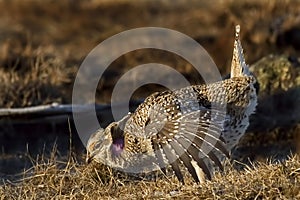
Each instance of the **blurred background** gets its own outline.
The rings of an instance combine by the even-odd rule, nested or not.
[[[254,71],[283,82],[288,79],[285,89],[281,87],[279,92],[271,89],[274,84],[262,85],[261,106],[246,139],[242,141],[241,151],[254,160],[265,156],[270,157],[297,151],[300,139],[299,112],[299,90],[300,18],[300,1],[286,0],[271,1],[257,0],[236,1],[232,0],[201,1],[167,0],[142,1],[134,0],[63,0],[59,1],[49,0],[0,0],[0,108],[18,108],[55,103],[64,104],[71,104],[72,89],[77,70],[87,54],[98,44],[109,37],[128,29],[151,26],[169,28],[184,33],[199,42],[209,53],[217,65],[222,75],[229,74],[234,36],[234,25],[241,24],[241,38],[247,63],[255,65],[260,59],[271,54],[280,56],[271,58],[265,62],[277,66],[274,60],[284,55],[291,68],[280,67],[271,74],[259,65]],[[9,177],[31,166],[31,159],[39,155],[49,155],[54,150],[62,158],[72,149],[80,162],[84,149],[71,122],[69,124],[70,115],[64,115],[59,119],[22,116],[6,116],[0,118],[0,178]],[[96,96],[97,104],[109,104],[113,87],[120,76],[133,67],[144,63],[157,62],[171,66],[180,72],[193,84],[201,83],[202,79],[195,71],[192,65],[182,58],[171,53],[159,50],[148,49],[131,52],[120,57],[111,64],[99,83]],[[138,101],[155,91],[164,89],[156,85],[147,85],[137,90],[131,99]],[[109,109],[99,119],[102,124],[106,124],[112,120]],[[286,68],[288,77],[280,77]],[[291,95],[284,96],[289,89],[292,89]],[[265,117],[272,112],[272,120]],[[276,145],[263,147],[268,142]],[[280,123],[286,118],[288,123]]]

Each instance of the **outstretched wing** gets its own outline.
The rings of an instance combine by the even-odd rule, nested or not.
[[[223,125],[225,118],[225,114],[219,111],[202,108],[201,110],[196,111],[180,115],[177,116],[165,121],[163,126],[156,134],[152,134],[151,140],[157,159],[157,163],[163,170],[166,165],[170,164],[178,179],[183,182],[183,176],[180,169],[180,162],[185,166],[196,182],[199,182],[200,176],[197,171],[197,166],[201,168],[206,175],[208,179],[211,179],[211,174],[212,170],[210,165],[206,161],[212,162],[223,170],[219,155],[223,154],[229,156],[228,151],[226,150],[224,142],[220,135],[223,129]],[[193,163],[197,163],[196,168]]]

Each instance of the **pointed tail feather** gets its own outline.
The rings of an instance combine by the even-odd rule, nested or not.
[[[240,25],[237,25],[235,28],[235,38],[233,54],[232,62],[231,67],[231,78],[233,77],[237,77],[246,76],[250,75],[249,69],[247,64],[246,64],[243,52],[243,49],[240,40]]]

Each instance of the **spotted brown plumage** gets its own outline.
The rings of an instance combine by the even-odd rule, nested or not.
[[[117,122],[112,123],[104,129],[100,129],[90,137],[87,146],[87,159],[101,162],[120,170],[131,173],[137,173],[148,172],[160,169],[164,172],[170,166],[179,180],[184,183],[182,168],[184,166],[196,182],[204,181],[203,172],[208,179],[210,179],[213,171],[212,166],[217,166],[222,170],[222,161],[225,156],[229,156],[229,152],[238,142],[245,132],[249,124],[249,116],[254,112],[257,99],[254,85],[255,79],[250,73],[244,59],[243,52],[239,38],[239,26],[236,26],[236,36],[234,47],[230,78],[214,83],[206,85],[196,85],[172,91],[157,92],[147,97],[143,103],[141,103],[134,113],[128,113],[124,118]]]

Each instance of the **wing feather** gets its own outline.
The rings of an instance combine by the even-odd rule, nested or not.
[[[160,144],[157,143],[152,140],[152,144],[155,152],[156,160],[157,158],[157,163],[159,166],[161,170],[165,175],[166,173],[166,162],[165,164],[164,159],[162,153],[162,149],[160,148]]]
[[[204,159],[214,163],[223,171],[223,167],[219,157],[215,153],[216,151],[229,157],[229,154],[225,147],[224,142],[220,136],[222,130],[225,117],[223,113],[215,111],[213,116],[212,110],[206,109],[204,110],[200,110],[195,112],[187,113],[177,118],[166,121],[163,127],[155,135],[156,139],[154,140],[156,144],[153,143],[157,158],[163,155],[157,155],[161,152],[157,150],[161,145],[169,163],[180,181],[184,179],[183,178],[179,165],[179,160],[181,160],[184,165],[197,183],[199,179],[196,170],[191,162],[194,160],[203,171],[209,180],[211,176],[212,169],[210,169]]]
[[[211,172],[207,165],[203,160],[202,158],[204,157],[201,151],[192,144],[193,145],[188,144],[190,143],[186,141],[182,138],[178,138],[177,141],[180,144],[184,147],[185,147],[187,151],[192,158],[196,161],[198,165],[203,171],[206,175],[208,179],[211,179]],[[198,155],[201,154],[202,154],[202,157]]]
[[[191,158],[184,148],[182,148],[177,142],[171,141],[173,142],[170,142],[171,147],[174,149],[177,155],[183,163],[188,170],[189,172],[192,176],[194,180],[198,183],[200,182],[196,171],[191,162],[192,160]]]
[[[180,182],[184,183],[184,179],[179,166],[179,162],[178,157],[177,159],[175,154],[174,154],[169,146],[169,144],[165,144],[163,145],[162,146],[163,150],[172,168],[175,173],[176,176]]]

